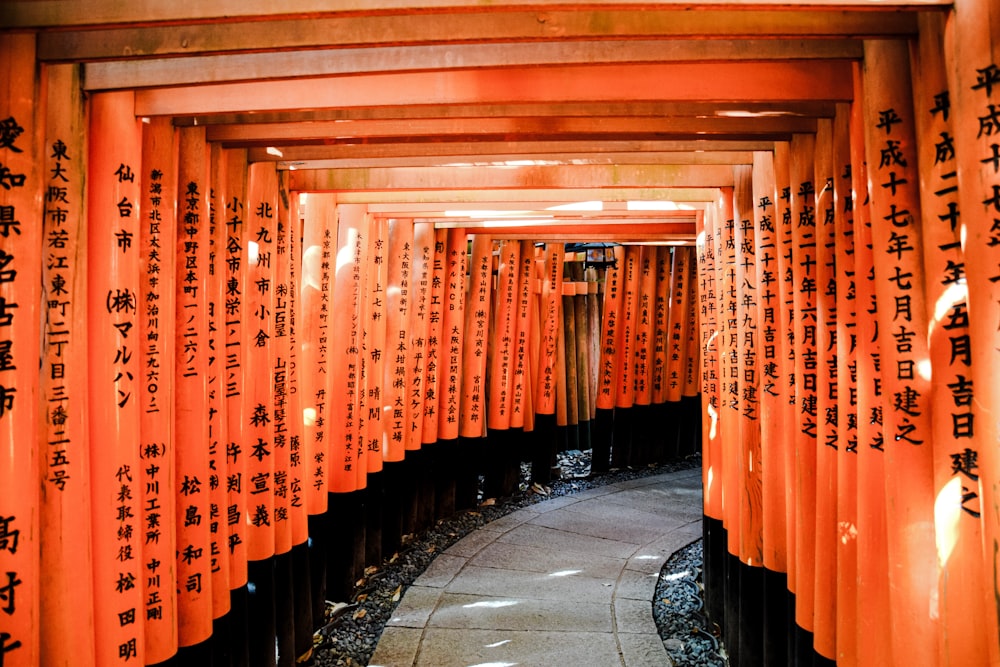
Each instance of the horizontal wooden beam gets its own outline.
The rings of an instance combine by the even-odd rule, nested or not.
[[[566,67],[545,67],[326,77],[311,79],[161,88],[136,91],[136,114],[141,116],[244,112],[384,105],[543,102],[554,99],[566,102],[642,100],[651,101],[786,101],[799,100],[850,101],[852,94],[850,65],[848,61],[792,61],[756,63],[603,65]]]
[[[710,164],[715,158],[709,157],[714,153],[724,153],[773,150],[773,142],[761,141],[732,141],[715,139],[688,141],[527,141],[493,142],[482,141],[411,144],[357,144],[330,146],[293,146],[270,152],[263,148],[250,148],[248,152],[250,162],[275,161],[285,167],[292,165],[298,168],[333,168],[341,161],[354,161],[367,162],[397,159],[415,159],[427,164],[467,163],[522,159],[571,159],[577,156],[592,160],[602,159],[603,155],[630,156],[629,161],[637,163],[682,163],[686,160]],[[693,155],[678,162],[657,155]],[[718,162],[727,162],[729,158],[719,157]],[[696,160],[697,156],[705,156],[705,160]]]
[[[402,157],[341,159],[289,161],[267,153],[265,149],[254,148],[249,151],[249,161],[277,161],[279,169],[329,169],[364,168],[475,166],[507,166],[529,163],[560,165],[605,165],[620,164],[624,165],[689,164],[751,164],[753,152],[749,151],[736,151],[640,153],[585,152],[582,148],[573,153],[538,153],[478,154],[451,156],[428,156],[418,155]]]
[[[717,187],[733,185],[732,167],[715,165],[573,165],[575,166],[477,167],[463,168],[443,167],[376,169],[297,170],[290,173],[290,189],[302,191],[427,190],[450,189],[472,189],[476,190],[538,188],[592,188],[613,187],[620,188]]]
[[[550,188],[526,187],[518,190],[470,190],[444,189],[419,191],[375,190],[336,193],[336,202],[387,206],[399,204],[403,207],[410,207],[431,204],[446,209],[469,207],[494,209],[512,206],[519,209],[528,208],[544,208],[558,204],[567,204],[597,200],[605,202],[606,207],[609,202],[624,203],[630,201],[673,202],[696,205],[716,201],[720,190],[716,187],[660,187],[638,188],[611,187],[599,188]],[[304,190],[300,186],[292,190]]]
[[[126,3],[115,0],[7,0],[0,24],[4,28],[96,26],[104,24],[122,27],[116,32],[105,27],[66,32],[61,44],[54,36],[40,44],[42,58],[86,59],[127,55],[171,55],[262,48],[307,48],[331,44],[356,45],[528,39],[714,35],[734,37],[770,34],[809,36],[898,36],[915,33],[915,17],[899,10],[951,6],[946,0],[818,0],[796,3],[796,11],[788,11],[788,0],[771,0],[737,5],[731,0],[709,0],[692,7],[691,3],[622,8],[618,0],[574,3],[575,10],[567,10],[564,0],[527,0],[503,3],[504,11],[484,10],[482,4],[463,2],[432,2],[412,3],[360,0],[336,2],[337,12],[331,12],[328,0],[297,1],[292,13],[288,4],[266,0],[230,0],[175,3],[142,0]],[[174,25],[154,25],[159,22],[190,22],[182,31]]]
[[[664,210],[631,210],[627,201],[613,201],[593,199],[582,202],[550,201],[526,201],[426,202],[414,203],[367,201],[368,211],[385,217],[466,220],[493,218],[542,218],[546,216],[556,216],[562,219],[593,220],[609,219],[647,221],[686,221],[700,209],[705,201],[712,201],[718,191],[703,191],[698,201],[668,200],[655,200]],[[350,193],[338,193],[338,200],[355,196]],[[601,210],[590,210],[589,205],[600,204]],[[591,193],[599,197],[603,191]]]
[[[613,63],[704,62],[731,60],[792,60],[861,59],[863,43],[859,40],[785,39],[706,40],[700,39],[644,40],[574,41],[442,45],[250,53],[145,59],[129,59],[90,63],[85,66],[83,81],[87,90],[154,87],[240,81],[390,72],[426,71],[494,67]]]
[[[541,140],[556,140],[562,135],[568,135],[582,141],[619,136],[650,140],[664,140],[674,136],[709,135],[766,135],[816,132],[816,120],[809,118],[777,116],[760,118],[656,118],[614,117],[576,118],[502,118],[341,121],[211,126],[207,128],[207,140],[222,143],[228,147],[304,145],[319,143],[351,144],[362,138],[370,142],[388,140],[405,143],[429,139],[436,143],[450,140],[449,136],[456,135],[461,138],[492,137],[503,140],[514,140],[519,136],[535,137]]]
[[[525,103],[399,105],[279,111],[275,112],[229,113],[194,116],[174,116],[174,124],[178,126],[337,121],[342,120],[421,119],[517,117],[594,117],[599,116],[640,117],[761,117],[781,115],[822,118],[833,118],[835,114],[835,103],[809,100],[721,102],[685,101],[681,102],[636,100],[630,101],[575,102],[571,103],[554,100],[549,102]]]
[[[514,224],[506,225],[501,222],[491,222],[485,225],[477,223],[436,223],[437,227],[465,229],[469,233],[479,233],[508,239],[512,238],[551,239],[555,238],[594,241],[612,241],[616,242],[637,241],[681,240],[695,237],[695,229],[694,214],[689,214],[684,221],[655,223],[633,223],[627,220],[616,222],[534,222],[520,225]]]

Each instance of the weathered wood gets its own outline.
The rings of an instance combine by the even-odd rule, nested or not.
[[[782,101],[786,100],[847,101],[851,96],[848,61],[797,62],[758,63],[597,65],[568,67],[506,68],[484,70],[362,75],[346,77],[316,77],[306,87],[298,80],[213,84],[191,87],[167,87],[137,90],[135,111],[139,115],[190,115],[244,111],[271,111],[311,108],[454,103],[521,102],[543,102],[552,98],[568,101],[611,101],[638,98],[654,101],[690,101],[709,99],[724,101]],[[650,84],[663,81],[671,81],[670,87]],[[767,85],[776,80],[784,82],[782,86]]]

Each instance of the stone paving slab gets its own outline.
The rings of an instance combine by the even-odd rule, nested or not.
[[[651,606],[658,574],[668,556],[701,536],[701,474],[697,471],[685,471],[623,482],[545,501],[514,512],[468,535],[439,556],[407,591],[386,627],[370,664],[380,667],[468,667],[476,665],[588,665],[618,667],[664,667],[672,664],[657,634]]]

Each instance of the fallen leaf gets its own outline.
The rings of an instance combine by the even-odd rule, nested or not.
[[[488,498],[483,501],[480,506],[484,507],[489,506],[493,506],[496,502],[494,498]]]
[[[391,598],[392,602],[398,602],[401,597],[402,587],[400,584],[395,590]]]
[[[366,600],[369,594],[363,593],[356,595],[355,601],[358,602],[362,602]]]
[[[365,617],[367,613],[365,609],[363,608],[359,608],[354,614],[352,619],[357,620]]]

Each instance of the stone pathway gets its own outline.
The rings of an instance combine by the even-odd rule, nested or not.
[[[441,554],[407,591],[385,629],[369,665],[381,667],[500,667],[554,665],[649,667],[671,665],[653,620],[651,604],[661,566],[672,553],[702,536],[701,470],[688,470],[617,483],[532,505],[495,521],[470,534]]]

